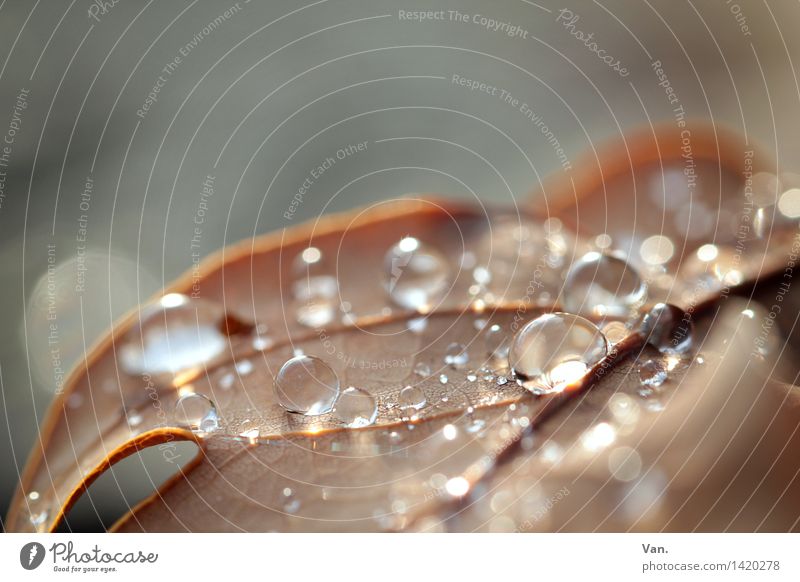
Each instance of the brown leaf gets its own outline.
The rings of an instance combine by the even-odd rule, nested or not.
[[[226,248],[167,290],[195,298],[195,318],[219,308],[215,329],[225,331],[224,347],[197,366],[151,374],[132,374],[125,350],[146,340],[135,327],[142,317],[164,317],[161,307],[148,307],[129,316],[95,347],[52,406],[11,507],[6,526],[11,531],[54,529],[83,490],[112,463],[143,447],[160,445],[168,456],[172,440],[197,440],[202,452],[194,464],[118,524],[119,531],[455,529],[523,529],[530,511],[492,523],[486,512],[503,517],[488,493],[507,480],[522,488],[533,477],[551,487],[572,478],[571,500],[586,500],[579,506],[563,503],[567,515],[551,514],[542,529],[623,529],[637,526],[631,516],[609,518],[605,496],[600,510],[589,512],[592,483],[606,478],[612,452],[604,447],[551,473],[553,427],[566,427],[562,447],[576,445],[590,426],[619,390],[635,395],[640,386],[625,355],[639,353],[644,338],[633,333],[593,370],[593,376],[561,393],[538,399],[513,382],[497,384],[510,372],[487,352],[485,330],[495,324],[508,336],[538,314],[557,305],[564,269],[605,234],[639,267],[651,284],[651,300],[667,298],[698,315],[716,298],[779,267],[792,238],[780,228],[769,242],[748,238],[748,255],[734,264],[736,232],[703,238],[679,227],[677,205],[651,212],[636,207],[654,178],[688,174],[680,133],[661,130],[603,150],[578,177],[561,176],[546,185],[538,218],[430,198],[388,203],[322,220]],[[352,385],[370,392],[379,404],[375,426],[348,430],[333,414],[311,417],[286,413],[277,403],[272,387],[278,368],[298,350],[323,358],[336,370],[343,388]],[[704,204],[718,213],[730,209],[731,192],[742,188],[740,144],[696,130],[691,141]],[[434,264],[445,271],[446,288],[432,290],[426,302],[391,296],[395,264],[386,260],[386,250],[409,234],[433,249]],[[177,425],[172,410],[180,396],[194,393],[207,395],[215,404],[219,427],[203,435]],[[689,394],[707,381],[690,375],[682,382],[685,366],[654,352],[650,356],[672,369],[666,395],[677,382]],[[669,237],[674,252],[655,266],[639,245],[656,235]],[[423,389],[427,403],[420,413],[400,406],[399,391],[408,385]],[[698,247],[714,242],[727,262],[695,264]],[[464,344],[469,355],[468,368],[444,364],[452,343]],[[640,453],[642,463],[654,464],[667,430]],[[333,282],[334,293],[316,294],[317,276]],[[64,405],[69,394],[80,394],[85,404],[74,411]],[[515,467],[530,460],[534,468],[525,478]],[[646,432],[657,425],[658,414],[635,430]],[[673,528],[693,527],[686,519],[676,519]],[[601,445],[608,439],[608,427],[595,436]],[[414,372],[419,363],[430,367],[431,375]],[[298,256],[311,247],[312,252],[298,268]],[[657,519],[640,527],[667,527]],[[670,460],[669,471],[681,462]]]

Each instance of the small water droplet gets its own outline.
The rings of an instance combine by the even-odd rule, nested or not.
[[[439,378],[439,382],[444,385],[448,383],[449,379],[447,375],[445,374],[440,374]]]
[[[225,314],[221,305],[207,300],[192,299],[180,294],[167,294],[158,302],[143,309],[136,325],[127,333],[119,350],[121,367],[129,374],[175,374],[201,365],[210,361],[224,350],[227,342],[222,330]]]
[[[668,372],[657,360],[648,360],[640,365],[638,369],[639,378],[642,385],[649,388],[656,388],[662,385],[668,378]]]
[[[137,411],[130,411],[127,416],[128,425],[132,428],[138,427],[143,421],[143,416]]]
[[[209,398],[201,394],[193,393],[188,393],[180,397],[176,402],[174,416],[176,421],[179,425],[190,429],[197,432],[212,432],[218,428],[219,421],[215,405]]]
[[[478,376],[473,372],[471,372],[467,374],[466,378],[469,382],[473,382],[477,381]]]
[[[474,434],[480,432],[486,426],[486,422],[482,419],[472,419],[467,426],[465,430],[470,434]]]
[[[456,427],[452,424],[448,424],[443,427],[442,432],[443,437],[447,440],[453,441],[458,435],[458,431]]]
[[[453,342],[447,347],[444,359],[444,363],[455,369],[463,368],[469,361],[469,356],[465,346],[462,344]]]
[[[470,484],[464,477],[455,477],[448,480],[445,486],[446,491],[453,497],[462,497],[470,490]]]
[[[607,342],[598,328],[589,321],[579,316],[566,313],[552,313],[540,316],[522,327],[514,338],[509,355],[509,361],[514,373],[524,381],[524,386],[536,393],[546,393],[560,391],[584,377],[589,370],[607,355]]]
[[[377,415],[377,405],[373,396],[364,390],[354,387],[349,387],[341,392],[335,406],[334,411],[339,420],[349,427],[354,428],[359,428],[371,425],[375,422]]]
[[[647,296],[647,285],[633,267],[626,260],[613,255],[596,252],[590,252],[574,263],[567,274],[562,293],[565,308],[570,312],[601,317],[618,317],[627,318],[644,304]]]
[[[691,315],[678,307],[670,304],[660,303],[652,307],[648,313],[644,316],[639,326],[640,331],[648,343],[663,353],[671,353],[682,354],[688,352],[693,346],[693,325]]]
[[[28,494],[28,498],[30,502],[35,502],[39,500],[40,496],[39,492],[35,491],[33,491]]]
[[[339,394],[339,380],[332,368],[322,360],[316,357],[302,355],[293,357],[283,364],[276,377],[274,385],[275,394],[280,405],[287,411],[311,416],[324,414],[331,411]]]
[[[509,380],[506,376],[498,376],[496,380],[497,385],[499,386],[503,386],[507,384],[508,384]]]
[[[49,512],[45,511],[39,512],[32,512],[29,518],[30,522],[34,527],[38,531],[42,531],[47,523],[49,515]]]
[[[616,447],[609,455],[608,460],[609,470],[614,478],[624,482],[628,482],[638,478],[641,471],[642,465],[641,455],[634,449],[627,446]]]
[[[419,362],[415,365],[414,370],[415,374],[422,377],[429,377],[431,374],[431,370],[430,366],[423,362]]]
[[[255,350],[262,351],[268,350],[270,348],[274,345],[274,340],[266,336],[255,336],[252,345]]]
[[[429,310],[442,298],[447,289],[449,276],[446,258],[437,250],[429,247],[414,237],[405,237],[387,251],[384,261],[387,291],[394,302],[402,307],[418,310]]]
[[[423,408],[427,401],[426,395],[421,388],[409,385],[403,388],[400,393],[398,400],[401,407],[404,408],[412,408],[418,410]]]
[[[253,371],[254,367],[252,361],[248,360],[243,360],[238,362],[237,362],[235,366],[236,370],[240,376],[244,376],[248,375]]]
[[[420,334],[426,330],[428,321],[426,317],[417,317],[409,320],[408,325],[409,330],[416,334]]]
[[[609,423],[601,422],[591,428],[582,434],[581,438],[581,442],[584,448],[591,452],[596,452],[612,444],[616,438],[616,431]]]

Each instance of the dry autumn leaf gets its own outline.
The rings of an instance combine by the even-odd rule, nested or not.
[[[490,209],[429,197],[384,203],[226,248],[115,327],[72,374],[64,394],[53,405],[25,472],[6,524],[11,531],[54,530],[83,491],[112,464],[138,450],[186,439],[198,442],[201,452],[191,465],[117,523],[116,531],[492,530],[793,529],[798,511],[792,483],[798,465],[782,452],[796,436],[797,412],[792,388],[769,379],[772,354],[749,355],[760,334],[751,323],[766,316],[746,306],[718,315],[729,295],[782,269],[796,236],[773,210],[765,235],[740,237],[744,159],[754,173],[766,163],[726,133],[695,130],[690,166],[681,134],[659,127],[603,148],[586,160],[580,179],[547,181],[527,213]],[[679,215],[675,175],[694,184],[692,208],[708,207],[731,218],[732,228],[699,235],[695,217]],[[86,404],[76,409],[64,406],[69,394],[80,394]],[[646,199],[663,209],[650,214],[635,204]]]

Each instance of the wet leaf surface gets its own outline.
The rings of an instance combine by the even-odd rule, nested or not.
[[[174,440],[196,440],[202,451],[194,463],[118,523],[117,531],[566,530],[797,529],[796,463],[786,451],[796,450],[797,389],[770,379],[777,354],[756,348],[766,312],[741,320],[746,305],[720,310],[734,292],[781,270],[792,251],[797,229],[775,221],[768,236],[741,236],[742,156],[753,156],[740,143],[697,132],[690,173],[679,133],[660,131],[657,139],[641,134],[588,160],[578,177],[561,176],[548,183],[530,215],[428,198],[387,203],[318,221],[227,248],[115,327],[71,376],[44,423],[5,526],[13,532],[54,529],[83,490],[113,463],[143,447],[158,446],[168,458]],[[517,383],[505,357],[509,341],[524,324],[566,302],[581,310],[586,303],[610,342],[608,356],[543,396],[531,382]],[[679,354],[655,350],[636,329],[640,303],[620,296],[628,272],[606,261],[578,300],[570,269],[586,252],[621,256],[649,288],[644,308],[664,299],[682,307],[697,331],[692,351]],[[286,361],[299,356],[318,357],[336,374],[339,408],[314,416],[286,412],[272,387]],[[372,396],[374,413],[360,411],[355,429],[340,393],[351,386]],[[681,215],[684,194],[718,220],[710,234]]]

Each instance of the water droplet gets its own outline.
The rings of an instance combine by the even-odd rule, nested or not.
[[[364,390],[354,387],[347,387],[339,396],[334,409],[336,416],[347,426],[353,428],[359,428],[371,425],[375,422],[377,415],[377,405],[373,396]]]
[[[143,416],[137,411],[130,411],[127,416],[127,420],[128,424],[132,429],[140,425],[143,421]]]
[[[276,396],[279,403],[287,411],[311,416],[324,414],[331,411],[339,394],[339,380],[332,368],[318,357],[301,355],[293,357],[283,364],[276,377],[274,387]]]
[[[674,245],[670,239],[662,235],[653,235],[642,242],[639,250],[642,260],[648,265],[654,266],[663,265],[669,262],[674,253]]]
[[[30,522],[34,527],[38,531],[43,531],[48,519],[49,515],[48,511],[43,511],[39,512],[32,512],[29,518]]]
[[[253,363],[249,360],[243,360],[238,362],[237,362],[235,366],[236,370],[240,376],[244,376],[248,375],[252,372],[254,368]]]
[[[299,323],[307,327],[317,328],[327,325],[332,322],[336,314],[338,294],[338,284],[335,277],[328,275],[318,275],[303,278],[295,282],[293,288],[296,318]]]
[[[263,351],[267,350],[273,346],[275,342],[271,338],[264,336],[255,336],[252,345],[254,349],[259,351]]]
[[[496,380],[496,384],[499,386],[503,386],[507,384],[508,384],[509,380],[506,376],[498,376]]]
[[[188,393],[180,397],[175,404],[175,411],[174,416],[177,423],[181,426],[189,428],[194,431],[203,432],[211,432],[217,429],[219,424],[216,408],[212,401],[204,395],[195,393]]]
[[[121,367],[130,374],[173,374],[199,366],[210,361],[225,349],[226,338],[222,330],[225,314],[222,306],[207,300],[191,299],[183,295],[169,294],[156,303],[145,308],[140,312],[139,322],[127,333],[119,352]]]
[[[446,491],[453,497],[463,497],[469,490],[470,486],[468,481],[462,477],[455,477],[448,480],[445,486]]]
[[[466,426],[466,431],[471,434],[474,434],[480,432],[486,426],[486,422],[482,419],[474,419]]]
[[[39,500],[40,496],[39,492],[35,491],[32,491],[32,492],[28,494],[28,497],[29,501],[34,502]]]
[[[652,307],[642,320],[639,329],[648,343],[663,353],[683,354],[689,351],[693,344],[693,325],[691,315],[678,307],[670,304],[659,303]]]
[[[627,446],[616,447],[609,455],[608,460],[609,470],[614,478],[624,482],[628,482],[638,478],[641,471],[642,465],[641,455],[634,449]]]
[[[590,252],[574,263],[567,274],[562,295],[565,307],[570,312],[601,317],[627,317],[643,305],[647,296],[647,285],[632,266],[623,259],[616,256],[597,252]]]
[[[427,327],[427,317],[415,317],[417,318],[410,319],[408,323],[408,329],[414,333],[419,334],[423,333]]]
[[[403,388],[400,393],[398,400],[401,407],[404,408],[412,408],[418,410],[424,407],[427,401],[426,395],[421,388],[409,385]]]
[[[638,367],[638,372],[641,384],[649,388],[656,388],[662,385],[667,380],[668,376],[667,370],[656,360],[648,360]]]
[[[500,360],[505,360],[508,356],[510,345],[510,340],[508,335],[503,330],[501,326],[497,324],[492,324],[486,331],[484,335],[484,341],[487,352],[490,357]]]
[[[439,378],[439,382],[444,385],[448,383],[449,379],[447,375],[445,374],[440,374]]]
[[[459,343],[451,343],[447,348],[444,359],[445,363],[455,369],[463,368],[469,361],[469,356],[464,345]]]
[[[701,286],[713,290],[717,290],[742,283],[745,275],[740,271],[741,256],[734,248],[720,245],[705,244],[681,263],[680,272],[681,277],[688,282],[689,287]]]
[[[584,448],[591,452],[596,452],[612,444],[616,438],[616,430],[609,424],[602,421],[582,434],[581,438],[581,442]]]
[[[451,441],[455,439],[458,435],[458,431],[456,427],[452,424],[448,424],[443,427],[442,432],[443,437],[447,440]]]
[[[418,310],[429,310],[442,298],[447,289],[449,276],[446,258],[437,250],[429,247],[413,237],[405,237],[387,251],[384,261],[387,291],[394,302],[403,307]]]
[[[419,362],[415,365],[414,370],[415,374],[422,377],[429,377],[431,374],[431,370],[430,366],[423,362]]]
[[[515,374],[522,379],[532,381],[524,383],[525,387],[537,393],[546,393],[560,391],[584,377],[589,370],[607,355],[607,342],[598,328],[589,321],[579,316],[565,313],[552,313],[543,315],[523,326],[513,340],[509,355],[509,362]]]

